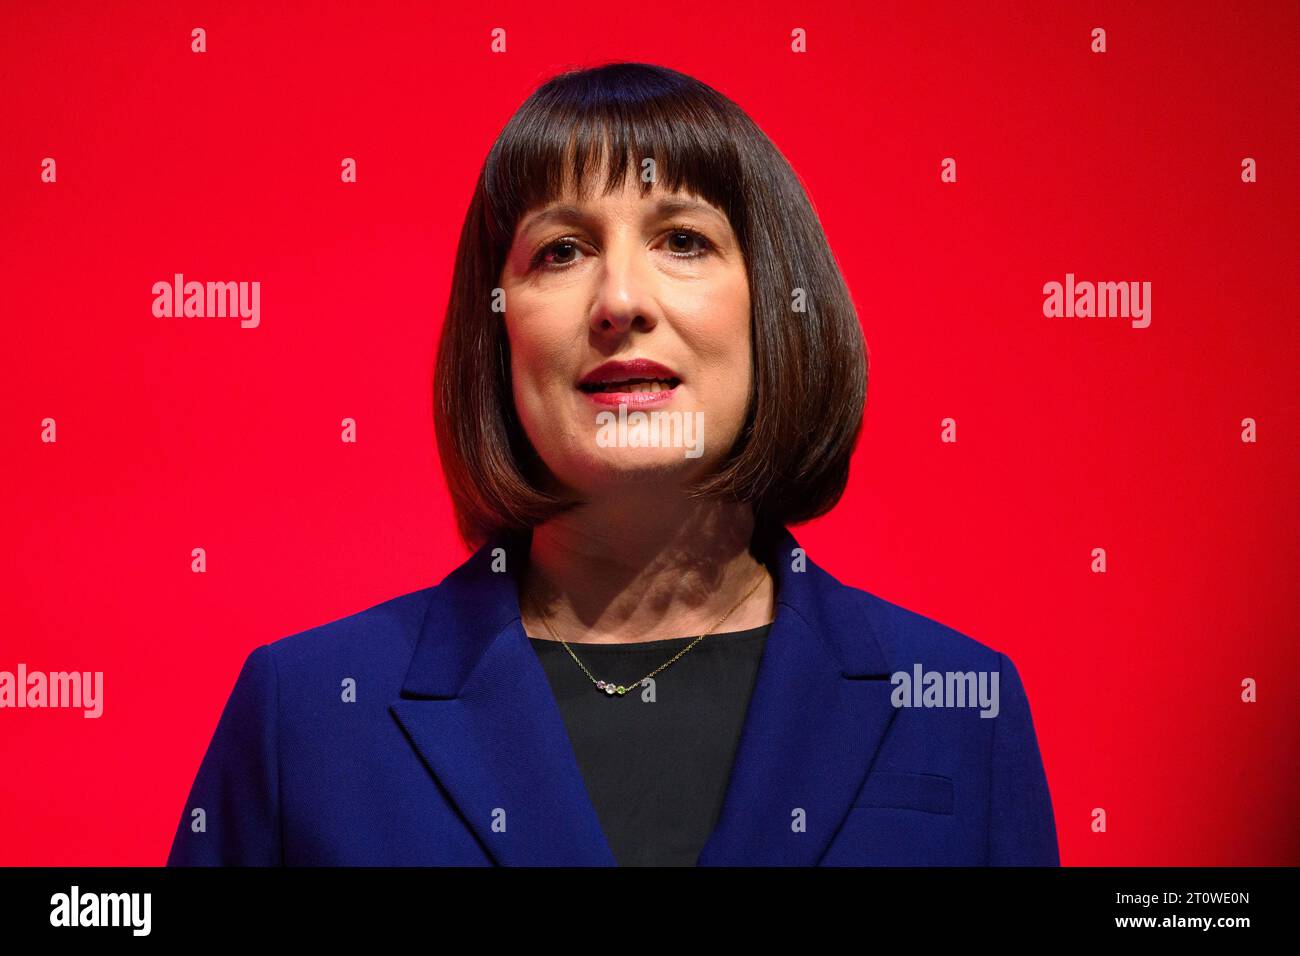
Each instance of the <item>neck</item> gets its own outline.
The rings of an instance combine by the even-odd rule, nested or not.
[[[699,635],[749,629],[773,622],[775,594],[773,580],[750,550],[754,529],[753,509],[744,504],[714,500],[620,500],[591,502],[534,529],[527,567],[521,577],[520,598],[524,627],[529,636],[573,643],[629,643]],[[539,607],[554,634],[538,614]]]

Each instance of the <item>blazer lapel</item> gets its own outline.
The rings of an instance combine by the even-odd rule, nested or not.
[[[803,570],[791,569],[800,544],[785,528],[765,554],[777,584],[776,617],[765,644],[719,819],[699,858],[698,866],[816,866],[847,816],[886,731],[897,712],[890,699],[892,689],[885,657],[859,604],[836,600],[848,589],[809,560]]]
[[[510,866],[615,866],[615,861],[598,822],[548,680],[524,632],[519,611],[516,576],[527,557],[526,537],[499,533],[435,589],[400,696],[389,706],[417,751],[495,863]],[[504,570],[493,571],[494,557],[504,560]]]
[[[527,560],[530,535],[501,532],[435,588],[399,697],[389,707],[439,784],[495,863],[514,866],[612,866],[616,864],[592,805],[547,677],[520,621],[516,576]],[[699,866],[816,865],[846,817],[895,711],[890,702],[891,686],[884,656],[859,605],[841,606],[836,599],[845,587],[810,561],[802,571],[790,569],[799,542],[783,527],[761,551],[777,585],[776,618],[766,640],[719,819],[698,860]]]

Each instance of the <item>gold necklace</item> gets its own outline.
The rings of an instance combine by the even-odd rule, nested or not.
[[[575,662],[592,681],[597,690],[602,690],[608,695],[624,695],[630,689],[643,684],[676,661],[717,628],[746,600],[752,595],[767,574],[765,566],[749,590],[728,612],[703,634],[698,637],[666,662],[630,686],[618,685],[595,678],[576,656],[568,644],[558,637],[550,624],[548,616],[542,612],[536,602],[529,595],[528,600],[553,638],[563,645]]]

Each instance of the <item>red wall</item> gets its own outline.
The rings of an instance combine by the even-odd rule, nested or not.
[[[104,716],[65,710],[0,710],[0,865],[149,865],[163,862],[197,766],[243,659],[253,647],[436,582],[462,559],[433,445],[428,380],[460,225],[479,166],[495,135],[534,85],[560,69],[619,59],[652,61],[691,73],[737,100],[770,135],[806,183],[859,308],[872,357],[866,423],[848,493],[832,516],[794,530],[814,559],[845,581],[942,621],[1012,656],[1027,686],[1054,800],[1064,864],[1294,864],[1300,861],[1296,612],[1297,468],[1297,4],[708,3],[660,7],[631,4],[187,3],[11,3],[0,9],[0,272],[4,296],[0,380],[1,669],[104,671]],[[199,280],[260,280],[262,320],[154,318],[151,285],[178,272]],[[1070,272],[1079,280],[1152,282],[1152,322],[1043,316],[1043,285]],[[358,420],[358,444],[339,442],[341,418]],[[340,160],[357,158],[359,182],[340,183]],[[489,52],[491,28],[507,29],[507,54]],[[207,548],[208,572],[190,571],[191,548]],[[957,159],[958,182],[939,182],[943,157]],[[206,28],[208,52],[190,52],[192,27]],[[1090,30],[1106,28],[1108,52],[1090,52]],[[1258,161],[1258,183],[1241,182],[1242,158]],[[1239,700],[1244,677],[1258,681],[1258,703]],[[958,442],[939,441],[944,417],[957,419]],[[44,157],[57,159],[57,183],[39,181]],[[1240,441],[1242,418],[1258,421],[1258,442]],[[1091,832],[1092,808],[1107,809],[1108,832]],[[808,53],[790,52],[795,27],[807,29]],[[40,441],[43,418],[57,420],[58,443]],[[1092,548],[1107,549],[1107,573],[1090,570]]]

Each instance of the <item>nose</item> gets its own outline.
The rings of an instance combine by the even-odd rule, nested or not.
[[[652,294],[653,284],[653,271],[649,252],[636,240],[628,235],[613,238],[601,257],[597,276],[598,287],[590,321],[591,328],[597,335],[612,337],[621,336],[634,326],[646,332],[658,324]]]

